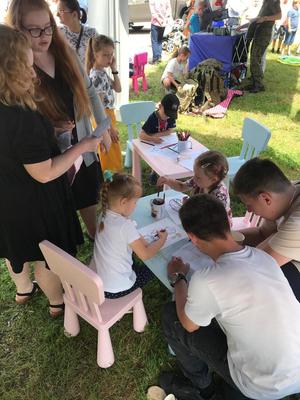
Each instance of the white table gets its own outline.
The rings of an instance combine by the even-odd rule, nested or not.
[[[177,156],[179,155],[173,152],[173,156],[174,157],[168,157],[151,151],[152,146],[148,144],[143,143],[140,139],[133,139],[132,170],[132,175],[141,182],[141,159],[144,159],[147,164],[160,176],[167,176],[173,179],[187,178],[193,176],[193,171],[190,170],[182,166],[177,162]],[[201,153],[208,150],[207,148],[196,140],[192,138],[190,138],[192,145],[191,152],[197,152]],[[172,155],[172,151],[168,149],[169,155]]]
[[[171,259],[173,255],[179,248],[188,243],[188,239],[184,239],[164,249],[160,250],[156,256],[148,260],[144,261],[147,266],[162,283],[171,291],[173,291],[169,283],[167,276],[167,264]],[[134,212],[130,218],[136,221],[139,229],[156,221],[156,219],[151,216],[150,199],[156,197],[156,192],[155,194],[143,197],[139,199],[137,206]],[[175,196],[179,194],[172,190],[166,191],[166,195],[170,195]]]

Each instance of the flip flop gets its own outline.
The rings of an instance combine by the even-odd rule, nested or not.
[[[33,281],[33,287],[31,292],[25,293],[21,293],[17,292],[16,295],[15,300],[17,304],[22,305],[27,303],[40,289],[37,282],[35,281]],[[19,297],[21,298],[18,298]]]

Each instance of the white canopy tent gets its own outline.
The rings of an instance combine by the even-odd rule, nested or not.
[[[129,98],[129,87],[128,83],[129,69],[129,41],[128,18],[128,0],[88,0],[88,24],[93,27],[101,34],[107,35],[116,41],[115,48],[115,52],[118,68],[120,72],[120,76],[122,88],[122,92],[116,96],[116,109],[120,105],[128,102]]]

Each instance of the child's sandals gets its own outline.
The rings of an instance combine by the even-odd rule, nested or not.
[[[52,318],[56,318],[64,314],[65,304],[51,305],[50,303],[49,309],[50,317]]]
[[[16,303],[20,305],[26,304],[40,289],[37,282],[35,281],[33,281],[33,287],[31,292],[25,293],[21,293],[17,292],[15,298]]]

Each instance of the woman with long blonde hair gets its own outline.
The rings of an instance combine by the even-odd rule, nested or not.
[[[11,26],[25,33],[31,42],[34,59],[34,67],[39,81],[36,87],[38,98],[37,106],[40,112],[51,120],[55,128],[59,140],[62,132],[66,138],[66,132],[70,134],[70,143],[74,144],[83,138],[91,134],[92,130],[90,122],[91,108],[97,124],[103,122],[107,117],[93,86],[84,71],[75,53],[69,46],[57,28],[56,23],[47,3],[45,0],[12,0],[9,7],[6,22]],[[87,153],[82,156],[84,160],[78,172],[72,185],[72,190],[77,210],[79,210],[85,224],[90,237],[94,238],[96,230],[96,206],[98,202],[102,175],[101,166],[95,153]],[[107,148],[110,140],[107,132],[107,138]]]
[[[0,258],[5,258],[12,278],[17,288],[16,301],[19,305],[26,303],[40,287],[44,292],[49,300],[51,316],[55,317],[63,312],[63,301],[61,284],[57,276],[47,269],[39,245],[41,241],[47,239],[71,254],[75,255],[77,245],[83,242],[82,232],[75,208],[66,172],[81,154],[95,151],[101,139],[87,136],[61,155],[51,122],[38,112],[34,92],[34,82],[36,75],[33,65],[33,55],[30,42],[24,34],[4,25],[0,25],[0,185],[3,189],[0,198]],[[36,282],[32,282],[30,278],[29,262],[35,262],[35,272]]]

